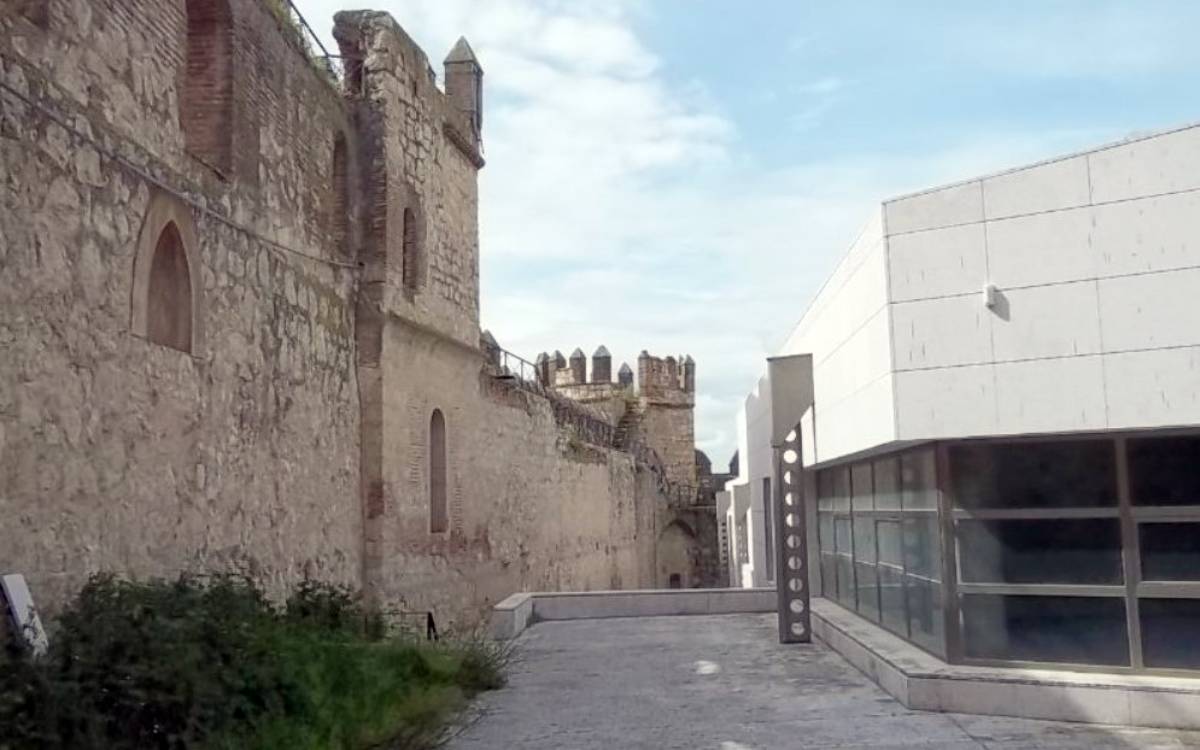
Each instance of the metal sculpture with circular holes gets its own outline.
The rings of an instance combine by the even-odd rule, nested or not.
[[[811,642],[811,624],[809,610],[808,566],[802,479],[800,429],[798,424],[786,437],[784,443],[777,451],[777,474],[781,479],[772,502],[776,504],[774,517],[782,521],[775,528],[779,631],[781,643]]]

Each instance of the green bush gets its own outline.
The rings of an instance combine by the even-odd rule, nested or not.
[[[134,582],[103,576],[91,580],[58,620],[47,655],[34,661],[10,639],[0,654],[0,748],[82,748],[344,749],[373,747],[386,741],[392,747],[423,747],[432,743],[446,720],[472,693],[501,686],[509,652],[480,638],[433,644],[410,637],[387,636],[381,619],[367,610],[350,590],[315,582],[301,585],[281,608],[275,608],[251,581],[233,576],[185,577],[176,581]]]

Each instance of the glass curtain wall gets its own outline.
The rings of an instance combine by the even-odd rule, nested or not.
[[[974,663],[1043,663],[1138,671],[1200,670],[1200,434],[1140,434],[1114,436],[944,443],[817,471],[817,516],[822,594],[937,655]],[[938,509],[938,461],[953,537],[943,545]],[[942,579],[942,547],[953,550],[950,587]],[[948,654],[945,622],[957,623],[952,652]]]
[[[1037,661],[1151,670],[1200,669],[1200,435],[1140,435],[1127,437],[1009,443],[960,444],[948,448],[958,550],[964,653],[967,659]]]
[[[817,478],[818,543],[823,595],[936,654],[945,656],[941,546],[938,527],[936,459],[932,446],[818,471]]]
[[[1109,439],[999,443],[963,443],[947,446],[949,485],[954,507],[964,658],[993,661],[1040,661],[1129,667],[1130,654],[1115,443]]]

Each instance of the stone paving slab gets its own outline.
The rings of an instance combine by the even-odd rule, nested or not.
[[[537,623],[517,640],[519,655],[506,688],[482,695],[447,746],[451,750],[510,748],[530,750],[654,749],[719,750],[831,749],[926,750],[1168,750],[1200,747],[1200,733],[923,712],[906,709],[836,654],[819,645],[784,646],[777,643],[774,615],[716,615],[708,616],[620,618]]]

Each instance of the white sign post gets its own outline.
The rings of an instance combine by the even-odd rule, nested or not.
[[[30,592],[23,575],[17,574],[0,575],[0,589],[7,604],[10,620],[16,631],[24,640],[35,656],[41,656],[48,648],[48,639],[39,617]]]

